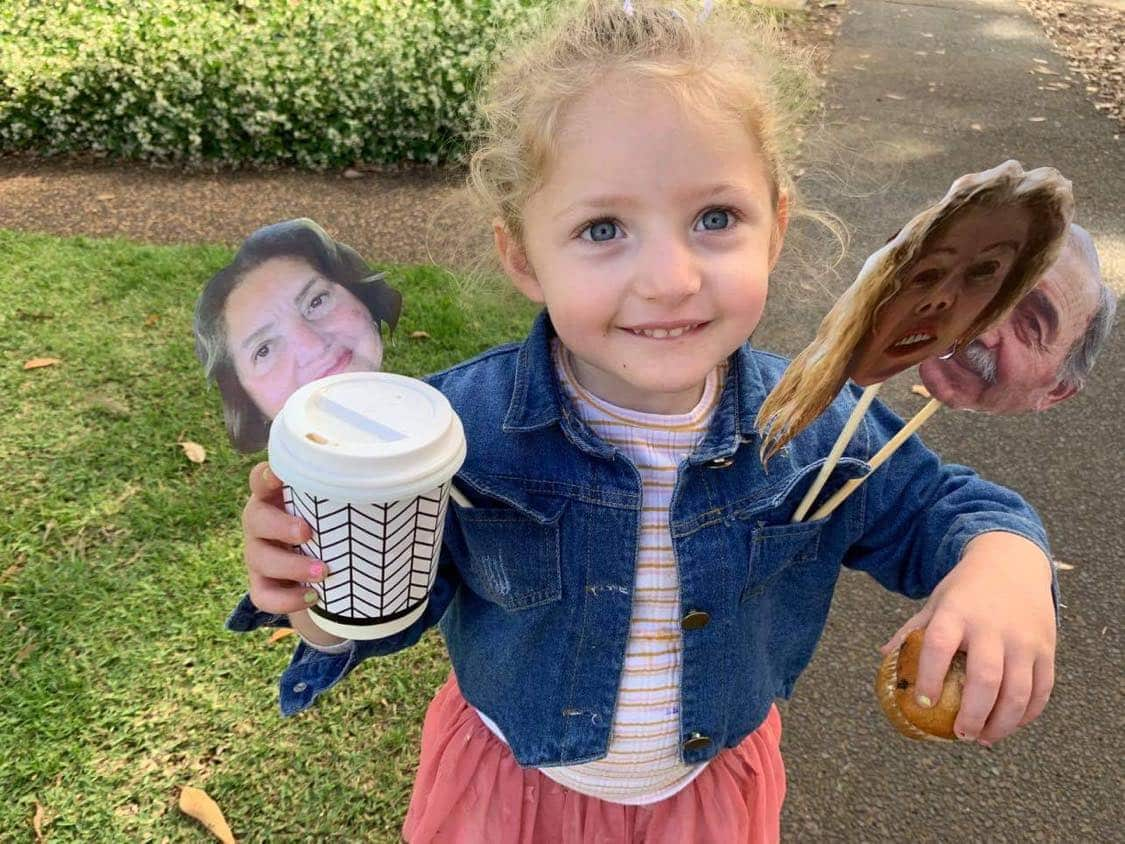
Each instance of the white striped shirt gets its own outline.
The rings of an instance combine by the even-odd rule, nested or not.
[[[649,414],[618,407],[590,394],[576,380],[563,347],[555,341],[555,363],[559,379],[584,422],[600,437],[618,448],[637,468],[642,480],[642,511],[629,634],[607,754],[603,759],[576,765],[540,768],[544,775],[575,791],[612,802],[637,805],[657,802],[679,791],[703,770],[704,764],[684,765],[680,760],[680,693],[682,658],[682,638],[679,578],[669,527],[669,511],[679,464],[691,453],[705,433],[721,392],[724,368],[718,368],[707,377],[700,402],[688,413],[672,415]],[[504,738],[494,723],[482,715],[482,719],[499,738]]]

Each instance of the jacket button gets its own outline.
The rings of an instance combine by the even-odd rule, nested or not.
[[[690,751],[703,750],[711,744],[711,739],[697,732],[693,732],[689,738],[683,744],[684,750]]]
[[[697,610],[689,611],[682,619],[681,623],[683,630],[695,630],[705,627],[709,622],[710,616],[708,612]]]
[[[723,457],[714,459],[708,462],[709,468],[718,469],[728,468],[734,463],[733,459],[729,457]]]

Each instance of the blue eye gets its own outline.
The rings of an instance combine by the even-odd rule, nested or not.
[[[583,230],[583,234],[589,232],[589,239],[595,242],[606,242],[614,239],[618,231],[618,227],[613,221],[607,220],[600,220],[592,223]]]
[[[716,208],[707,211],[701,216],[700,220],[705,230],[722,230],[728,227],[730,220],[730,213],[724,209]]]

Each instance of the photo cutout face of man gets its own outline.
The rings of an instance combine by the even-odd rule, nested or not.
[[[931,395],[949,407],[1002,414],[1044,410],[1074,395],[1080,388],[1084,372],[1073,372],[1068,360],[1077,346],[1085,341],[1088,330],[1100,335],[1087,343],[1092,357],[1103,342],[1113,315],[1103,311],[1113,304],[1112,295],[1102,286],[1096,253],[1088,232],[1073,224],[1061,253],[1033,288],[1001,322],[991,327],[947,360],[929,359],[919,367],[920,376]]]

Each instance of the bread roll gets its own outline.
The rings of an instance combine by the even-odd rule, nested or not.
[[[940,698],[932,707],[923,707],[916,701],[918,668],[924,635],[923,629],[916,629],[909,634],[899,647],[884,658],[877,675],[875,687],[877,697],[886,716],[900,733],[914,739],[934,741],[955,739],[953,728],[960,706],[965,677],[966,660],[964,652],[958,652],[954,657],[945,679]]]

